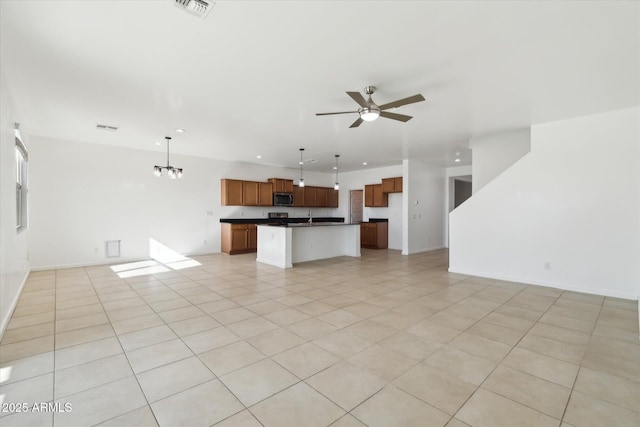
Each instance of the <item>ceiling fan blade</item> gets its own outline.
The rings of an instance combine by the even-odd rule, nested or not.
[[[339,114],[343,114],[358,113],[358,111],[347,111],[345,112],[341,112],[323,113],[317,113],[314,115],[318,116],[331,115]]]
[[[405,115],[387,112],[385,111],[381,111],[379,116],[387,118],[404,122],[406,122],[412,118],[412,116]]]
[[[418,102],[425,101],[425,98],[420,94],[415,95],[392,102],[378,106],[382,110],[394,108],[405,105]]]
[[[361,123],[363,123],[363,119],[359,117],[350,127],[350,128],[354,128],[360,126]]]
[[[362,107],[367,107],[368,105],[367,101],[363,97],[360,92],[345,92],[357,103]]]

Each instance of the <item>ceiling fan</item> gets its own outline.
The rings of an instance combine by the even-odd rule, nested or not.
[[[371,121],[376,120],[379,116],[399,121],[406,122],[412,118],[411,116],[393,113],[385,111],[386,110],[418,102],[425,101],[425,98],[420,94],[415,95],[385,104],[379,106],[373,102],[371,96],[376,90],[376,86],[366,86],[364,89],[365,94],[369,96],[367,100],[358,92],[345,92],[361,107],[354,111],[326,113],[316,113],[317,116],[341,114],[357,113],[361,116],[349,127],[352,128],[358,127],[364,121]]]

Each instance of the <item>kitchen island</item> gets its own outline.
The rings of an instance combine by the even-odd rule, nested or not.
[[[282,268],[292,268],[295,263],[342,256],[360,257],[360,224],[330,223],[317,223],[288,224],[288,226],[262,225],[257,225],[257,261],[263,263]]]

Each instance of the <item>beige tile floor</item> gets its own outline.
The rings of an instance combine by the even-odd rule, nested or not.
[[[447,273],[446,250],[402,257],[397,251],[364,251],[361,259],[343,258],[306,263],[286,271],[255,263],[255,255],[194,257],[200,265],[151,274],[140,265],[119,266],[123,279],[107,265],[31,273],[0,346],[1,390],[3,405],[0,422],[3,427],[16,426],[286,426],[564,426],[640,426],[640,349],[637,302]],[[59,410],[33,411],[33,403],[57,402]],[[18,403],[27,403],[27,412],[11,412]]]

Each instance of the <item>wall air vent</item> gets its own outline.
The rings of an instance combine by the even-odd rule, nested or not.
[[[107,125],[101,124],[97,124],[96,127],[97,129],[102,130],[110,131],[114,132],[118,130],[118,127]]]
[[[207,0],[174,0],[174,4],[178,7],[194,15],[204,19],[215,5],[215,3],[211,1]]]

